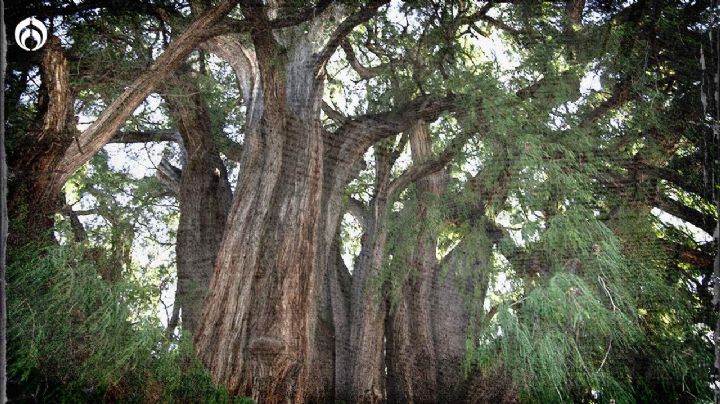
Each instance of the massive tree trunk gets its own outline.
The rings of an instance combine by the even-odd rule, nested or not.
[[[251,95],[245,97],[249,105],[243,154],[240,163],[241,176],[224,237],[219,251],[202,322],[196,337],[197,351],[209,368],[215,380],[226,384],[231,392],[247,395],[268,402],[288,402],[323,401],[330,398],[326,389],[333,384],[332,351],[323,353],[317,345],[318,313],[325,266],[325,241],[320,230],[323,181],[323,138],[319,119],[323,80],[318,80],[309,56],[310,44],[299,41],[284,54],[269,31],[252,33],[258,70]],[[248,18],[264,19],[253,10],[247,9]]]
[[[170,87],[173,91],[177,89],[182,96],[166,95],[166,99],[171,116],[181,136],[185,153],[183,166],[178,187],[179,217],[176,245],[177,285],[175,303],[181,310],[182,325],[184,330],[194,333],[201,317],[203,300],[209,285],[232,197],[230,186],[228,182],[226,169],[216,147],[207,105],[194,78],[188,74],[175,76]]]
[[[348,9],[341,5],[322,10],[302,28],[288,28],[273,34],[267,15],[273,7],[245,7],[243,11],[249,23],[257,28],[251,31],[252,52],[237,40],[222,38],[209,44],[207,48],[229,61],[239,77],[247,110],[244,146],[240,164],[241,174],[203,312],[203,320],[195,338],[198,354],[209,368],[215,381],[227,385],[231,392],[251,396],[264,402],[299,402],[332,400],[334,386],[341,390],[348,384],[342,372],[336,372],[334,364],[343,354],[343,345],[327,346],[328,334],[343,335],[338,319],[342,318],[342,297],[328,298],[328,268],[337,266],[332,253],[342,209],[342,193],[367,148],[382,139],[403,131],[418,118],[433,119],[452,106],[452,97],[423,97],[412,101],[397,110],[348,119],[336,133],[327,133],[321,126],[320,115],[324,82],[324,65],[346,35],[356,26],[374,15],[382,0],[371,4],[337,23],[337,15]],[[329,323],[328,300],[333,306],[333,325]]]

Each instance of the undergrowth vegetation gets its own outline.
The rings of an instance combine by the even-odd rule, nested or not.
[[[15,252],[8,271],[9,321],[9,376],[17,384],[9,386],[16,396],[29,401],[88,402],[105,401],[118,402],[198,402],[221,403],[253,401],[230,397],[225,389],[213,383],[208,372],[194,355],[189,338],[168,335],[156,315],[143,313],[153,313],[153,304],[145,285],[126,278],[111,283],[104,279],[84,247],[70,244]]]

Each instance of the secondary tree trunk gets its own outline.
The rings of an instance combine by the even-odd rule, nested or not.
[[[375,189],[365,220],[365,231],[362,237],[360,254],[356,259],[352,282],[351,319],[351,334],[350,338],[352,355],[352,401],[360,403],[373,403],[384,402],[386,398],[385,345],[385,325],[387,310],[387,305],[385,300],[384,285],[378,283],[387,236],[388,202],[391,171],[394,162],[393,153],[384,143],[375,147]]]
[[[444,173],[434,173],[418,180],[415,184],[417,201],[416,222],[417,229],[415,247],[407,265],[411,268],[409,277],[403,287],[402,298],[391,315],[387,349],[389,361],[388,372],[388,402],[429,403],[437,402],[438,389],[436,357],[432,318],[432,308],[433,284],[438,265],[436,254],[438,229],[427,224],[432,206],[436,199],[441,193],[445,184]],[[420,165],[432,158],[432,146],[427,124],[420,120],[410,131],[410,142],[413,165]]]
[[[182,138],[185,155],[177,196],[179,204],[179,220],[176,243],[177,286],[175,298],[175,303],[181,310],[182,325],[184,330],[194,333],[201,317],[203,300],[209,285],[232,197],[225,167],[216,148],[207,105],[194,78],[188,74],[175,76],[171,88],[183,96],[166,96],[170,114]]]
[[[19,246],[29,242],[42,240],[46,242],[52,238],[51,229],[54,224],[52,214],[60,208],[59,188],[52,186],[52,178],[56,174],[55,170],[76,133],[72,94],[69,83],[69,66],[58,37],[50,37],[44,48],[40,65],[41,82],[37,123],[24,134],[14,133],[9,135],[19,139],[21,143],[9,151],[8,162],[10,172],[8,209],[12,225],[9,236],[10,246]]]

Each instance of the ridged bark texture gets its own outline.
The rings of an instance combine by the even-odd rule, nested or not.
[[[438,387],[437,374],[437,362],[433,329],[432,307],[433,281],[438,268],[436,254],[438,229],[426,225],[432,204],[442,191],[445,184],[444,173],[435,173],[422,178],[416,182],[417,207],[416,215],[417,237],[414,250],[408,264],[411,269],[409,278],[403,286],[402,298],[391,315],[389,334],[388,355],[389,359],[388,378],[391,382],[388,386],[388,402],[397,402],[432,403],[437,402]],[[427,122],[420,121],[410,131],[410,142],[413,165],[419,165],[433,158]]]
[[[51,231],[53,224],[52,214],[60,208],[59,187],[53,185],[53,178],[56,174],[56,169],[66,149],[71,143],[76,133],[73,103],[74,99],[69,84],[69,66],[59,39],[53,36],[49,38],[42,51],[40,70],[42,83],[39,94],[39,105],[36,123],[23,138],[24,146],[14,147],[14,153],[8,156],[9,170],[13,177],[9,184],[8,210],[14,227],[9,234],[9,242],[11,246],[18,246],[34,241],[48,242],[52,236]]]
[[[323,141],[319,117],[322,82],[315,77],[301,43],[287,53],[280,53],[271,32],[254,32],[252,36],[257,57],[258,75],[255,79],[252,94],[245,96],[249,105],[243,157],[240,162],[241,176],[218,256],[201,324],[195,339],[198,353],[209,368],[215,380],[224,383],[232,393],[243,394],[268,403],[322,401],[332,399],[327,390],[333,383],[332,349],[326,352],[317,345],[321,304],[325,279],[325,240],[320,229],[323,180]]]
[[[177,284],[175,304],[179,306],[184,330],[194,333],[200,320],[204,298],[209,285],[231,202],[232,196],[225,166],[219,155],[214,139],[207,106],[194,77],[187,75],[176,75],[171,86],[172,93],[191,94],[187,96],[166,96],[170,114],[181,136],[185,154],[184,162],[178,188],[179,216],[176,244]]]
[[[376,282],[380,271],[387,238],[388,192],[393,161],[392,152],[384,144],[375,146],[375,166],[376,170],[375,191],[366,216],[366,229],[361,241],[361,250],[356,260],[352,282],[351,319],[351,333],[350,338],[352,355],[351,392],[352,401],[359,403],[375,403],[384,402],[386,398],[385,345],[385,335],[384,331],[387,309],[384,293],[384,286]]]

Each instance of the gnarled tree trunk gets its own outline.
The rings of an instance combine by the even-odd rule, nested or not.
[[[196,336],[197,352],[209,368],[215,380],[226,384],[231,392],[247,395],[268,402],[288,402],[323,401],[330,398],[326,389],[333,381],[332,352],[322,352],[317,343],[319,300],[322,293],[325,264],[325,241],[320,230],[323,181],[323,138],[319,119],[323,80],[318,80],[310,63],[309,44],[301,42],[284,54],[270,32],[254,32],[252,36],[257,57],[258,75],[254,77],[253,92],[244,96],[249,104],[243,155],[240,162],[241,177],[218,256],[201,325]],[[245,10],[250,18],[263,19],[252,10]]]
[[[336,340],[334,346],[322,344],[345,334],[342,328],[343,294],[329,298],[330,290],[323,285],[347,276],[337,270],[332,245],[336,242],[338,222],[342,213],[342,193],[367,148],[376,142],[405,130],[413,120],[423,117],[434,119],[453,104],[450,98],[424,98],[415,100],[395,111],[361,116],[344,122],[336,133],[329,133],[322,128],[320,118],[324,80],[324,64],[352,28],[373,16],[382,1],[377,1],[337,23],[337,16],[347,9],[342,5],[335,5],[320,12],[302,28],[289,28],[273,34],[268,16],[273,7],[244,7],[243,11],[248,23],[256,27],[251,34],[252,52],[239,41],[225,38],[209,43],[208,48],[230,62],[239,77],[247,110],[244,146],[240,164],[241,174],[203,312],[203,320],[195,338],[198,354],[209,368],[215,381],[227,385],[232,393],[248,395],[266,402],[332,401],[334,387],[342,391],[349,384],[343,372],[335,372],[334,362],[343,360],[347,345]]]

